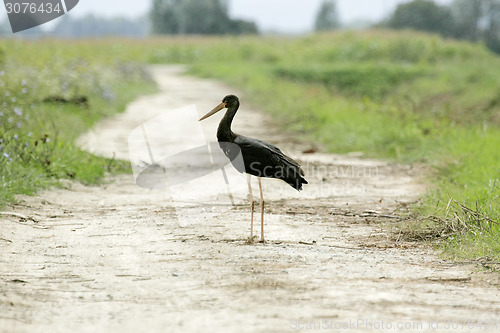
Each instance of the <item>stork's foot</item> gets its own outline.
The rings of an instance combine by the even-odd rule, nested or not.
[[[256,239],[257,239],[258,236],[256,235],[253,236],[248,238],[245,242],[245,244],[251,245],[249,244],[254,244]]]

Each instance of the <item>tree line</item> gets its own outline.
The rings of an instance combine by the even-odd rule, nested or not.
[[[151,33],[156,34],[182,35],[187,34],[215,35],[228,34],[258,34],[258,27],[254,22],[230,18],[228,7],[229,0],[152,0],[152,8],[147,16],[136,19],[114,18],[106,18],[90,15],[80,18],[73,18],[66,16],[60,20],[51,33],[55,35],[67,37],[81,37],[111,35],[121,35],[141,37]],[[448,5],[439,5],[433,0],[413,0],[406,3],[400,4],[388,18],[374,25],[376,27],[381,27],[393,29],[411,29],[440,34],[447,37],[472,41],[482,41],[494,52],[500,53],[500,0],[454,0]],[[314,27],[316,31],[334,30],[342,27],[339,17],[336,0],[323,0],[316,16]],[[22,34],[27,35],[40,33],[39,29],[31,29]],[[10,31],[5,21],[0,27],[0,31]]]
[[[469,40],[470,41],[484,41],[487,46],[494,52],[500,53],[500,0],[455,0],[448,6],[436,4],[433,0],[414,0],[408,3],[400,5],[393,14],[383,25],[396,29],[412,29],[431,32],[438,33],[446,37]]]
[[[394,29],[410,29],[440,34],[447,37],[472,41],[483,41],[493,52],[500,53],[500,0],[455,0],[449,5],[440,5],[431,0],[415,0],[399,5],[389,18],[375,25],[377,27],[382,27]],[[335,0],[324,0],[321,6],[316,19],[316,30],[330,30],[340,27]]]

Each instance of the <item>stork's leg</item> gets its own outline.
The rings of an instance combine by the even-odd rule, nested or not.
[[[251,202],[251,222],[250,235],[249,242],[253,242],[253,223],[254,211],[254,207],[255,203],[254,203],[251,185],[251,176],[249,175],[247,175],[248,184],[250,200]]]
[[[259,190],[260,188],[260,194],[261,202],[260,200],[261,216],[261,242],[264,242],[264,205],[265,203],[263,198],[263,194],[261,180],[258,176]]]

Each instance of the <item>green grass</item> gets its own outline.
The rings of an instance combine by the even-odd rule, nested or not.
[[[67,178],[90,184],[100,181],[107,172],[129,172],[129,166],[122,162],[95,156],[82,150],[75,145],[76,138],[86,131],[100,119],[124,110],[126,104],[139,95],[155,91],[155,87],[142,66],[132,62],[120,62],[110,65],[109,55],[100,57],[80,52],[81,46],[76,43],[54,42],[41,43],[6,40],[0,43],[5,58],[0,66],[0,84],[2,88],[0,99],[0,208],[13,200],[16,194],[34,194],[40,189],[59,185],[59,179]]]
[[[404,229],[412,234],[432,235],[444,238],[443,247],[448,255],[457,258],[500,258],[498,243],[500,214],[500,98],[500,59],[486,50],[483,46],[444,40],[434,36],[410,33],[369,32],[323,35],[283,42],[287,55],[275,56],[272,61],[200,63],[193,66],[192,72],[198,75],[222,79],[244,90],[251,102],[257,103],[274,116],[284,127],[324,146],[328,151],[342,153],[353,151],[364,151],[367,156],[387,158],[406,163],[425,163],[437,170],[430,175],[434,190],[421,201],[416,210],[425,220]],[[263,54],[268,46],[262,46]]]
[[[321,66],[316,65],[310,66],[306,65],[299,68],[293,66],[289,67],[277,67],[274,74],[285,79],[289,79],[303,82],[321,84],[328,88],[335,94],[348,95],[352,97],[367,97],[375,99],[380,99],[385,97],[397,86],[403,82],[407,82],[417,77],[425,74],[425,68],[418,66],[399,65],[378,63],[379,64],[368,63],[364,64],[346,63],[342,63],[333,65]]]
[[[295,38],[255,37],[180,37],[134,40],[52,41],[48,40],[25,42],[13,40],[1,41],[1,58],[6,66],[22,65],[23,71],[6,71],[14,76],[8,81],[15,86],[14,91],[22,90],[22,79],[26,77],[31,95],[26,98],[26,107],[34,104],[40,118],[30,118],[31,125],[23,127],[23,144],[26,139],[31,146],[38,140],[37,153],[24,169],[17,165],[6,173],[6,166],[14,166],[4,159],[0,164],[3,172],[0,181],[6,184],[15,180],[7,196],[24,191],[31,192],[63,176],[91,183],[102,176],[110,162],[80,151],[73,144],[74,138],[98,120],[122,109],[125,103],[148,87],[138,64],[151,63],[189,63],[193,74],[221,79],[245,91],[246,101],[258,104],[286,129],[312,142],[317,142],[328,151],[338,153],[362,151],[369,157],[385,158],[405,163],[419,163],[432,167],[428,177],[433,189],[414,209],[420,216],[416,225],[403,227],[410,234],[431,235],[440,239],[445,253],[454,258],[488,258],[499,260],[500,177],[500,59],[481,45],[442,39],[436,36],[410,32],[366,31],[315,35]],[[74,106],[55,106],[40,102],[40,98],[49,95],[62,95],[66,98],[82,95],[90,96],[91,106],[89,110]],[[92,167],[83,167],[77,162],[87,160]],[[51,140],[47,143],[39,143],[46,133]],[[2,135],[15,135],[12,128]],[[4,184],[1,202],[6,202]],[[46,163],[44,156],[50,156],[51,164]],[[10,145],[17,145],[11,138]]]

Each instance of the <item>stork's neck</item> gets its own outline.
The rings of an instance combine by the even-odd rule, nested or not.
[[[224,116],[219,124],[217,132],[217,138],[219,142],[233,142],[236,136],[232,131],[231,129],[231,125],[234,117],[238,109],[239,105],[235,105],[234,107],[229,107]]]

